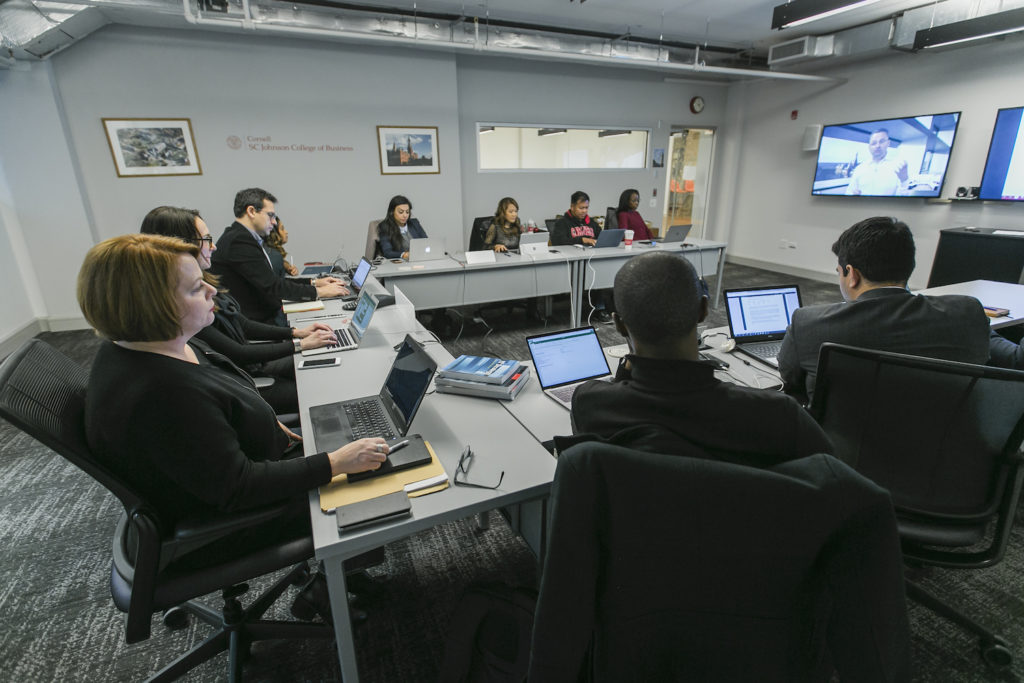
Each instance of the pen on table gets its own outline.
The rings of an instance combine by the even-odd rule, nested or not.
[[[391,446],[390,445],[389,454],[393,453],[409,445],[409,440],[407,439],[402,441]]]
[[[316,320],[345,317],[341,314],[329,314],[327,315],[311,316],[290,321],[296,323],[300,323],[313,320]]]

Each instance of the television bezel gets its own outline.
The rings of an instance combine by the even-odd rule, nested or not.
[[[941,198],[944,189],[949,168],[948,161],[935,196],[911,195],[856,195],[815,193],[814,187],[821,150],[821,142],[828,127],[836,127],[901,120],[929,116],[933,117],[956,114],[956,120],[951,141],[949,157],[951,161],[959,126],[963,114],[962,110],[923,114],[903,116],[891,116],[880,119],[871,119],[838,123],[824,124],[820,135],[816,158],[812,169],[811,192],[811,197],[843,197],[861,199],[931,200]]]
[[[1021,126],[1024,126],[1024,105],[998,108],[993,122],[989,147],[979,183],[979,195],[977,199],[985,201],[1012,203],[1020,203],[1024,202],[1024,198],[1019,199],[987,198],[981,196],[981,189],[984,185],[985,176],[988,169],[990,159],[995,138],[996,126],[1001,112],[1011,110],[1021,110]],[[1024,148],[1020,151],[1024,152]]]

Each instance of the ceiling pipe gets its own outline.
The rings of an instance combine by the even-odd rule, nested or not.
[[[462,52],[472,52],[520,58],[571,62],[628,68],[636,68],[660,71],[694,73],[754,79],[758,78],[818,82],[835,82],[836,78],[814,75],[724,67],[709,66],[701,62],[687,63],[678,63],[611,56],[560,52],[544,50],[528,50],[481,44],[478,38],[472,44],[452,42],[441,43],[386,35],[377,35],[365,33],[345,33],[335,30],[261,23],[253,20],[248,0],[243,0],[244,17],[240,19],[204,17],[199,11],[193,12],[189,0],[182,0],[184,19],[192,25],[222,28],[240,28],[247,30],[328,38],[337,40],[399,46],[437,49]]]

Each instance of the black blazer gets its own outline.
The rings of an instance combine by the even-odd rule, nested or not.
[[[272,324],[281,309],[283,299],[302,301],[316,300],[317,291],[308,279],[291,279],[280,277],[274,272],[266,254],[260,245],[248,230],[237,221],[228,227],[218,241],[211,260],[211,272],[219,276],[221,283],[237,301],[243,314],[251,320]]]

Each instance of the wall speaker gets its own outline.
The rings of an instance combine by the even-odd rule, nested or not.
[[[968,188],[961,186],[956,189],[955,196],[958,198],[964,198],[968,196]]]
[[[819,124],[815,125],[809,125],[805,127],[802,140],[802,151],[818,151],[820,138],[823,126]]]
[[[971,186],[969,190],[968,196],[975,199],[979,198],[980,192],[980,186]]]

